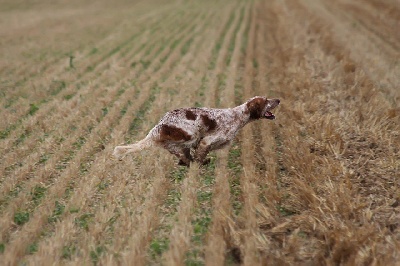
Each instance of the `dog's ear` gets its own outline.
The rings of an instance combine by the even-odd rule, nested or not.
[[[265,105],[267,101],[266,99],[261,97],[256,97],[258,98],[254,98],[247,102],[246,107],[247,105],[247,110],[250,114],[250,119],[258,119],[262,117],[262,113],[265,107]]]

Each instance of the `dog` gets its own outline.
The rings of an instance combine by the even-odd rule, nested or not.
[[[268,99],[265,97],[257,96],[250,99],[241,105],[233,108],[222,109],[206,108],[200,108],[194,107],[177,109],[166,113],[155,127],[153,127],[144,139],[130,145],[120,146],[116,146],[112,155],[121,161],[128,154],[148,148],[152,146],[158,146],[164,148],[179,159],[179,165],[189,166],[191,162],[195,161],[202,165],[207,164],[210,160],[205,158],[209,152],[215,150],[220,149],[230,144],[240,129],[250,122],[262,119],[275,119],[275,115],[271,111],[280,104],[280,99]]]

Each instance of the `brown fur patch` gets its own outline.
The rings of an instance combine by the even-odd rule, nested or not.
[[[250,114],[250,119],[257,119],[261,118],[262,114],[262,112],[266,104],[266,100],[262,98],[255,98],[247,103],[247,109]]]
[[[189,110],[185,110],[185,114],[187,119],[190,120],[196,120],[197,116],[196,115],[193,111]]]
[[[204,124],[208,129],[207,131],[211,131],[215,129],[217,126],[217,122],[213,119],[210,118],[206,115],[201,115],[201,118]]]
[[[166,141],[188,141],[191,139],[191,135],[182,129],[171,125],[163,125],[161,126],[160,135],[160,140],[161,142]]]

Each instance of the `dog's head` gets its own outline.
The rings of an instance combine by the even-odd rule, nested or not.
[[[279,99],[268,99],[265,97],[260,96],[256,96],[247,101],[246,104],[247,109],[246,111],[250,113],[250,119],[257,119],[264,118],[272,120],[275,119],[275,116],[271,111],[279,105],[280,101]]]

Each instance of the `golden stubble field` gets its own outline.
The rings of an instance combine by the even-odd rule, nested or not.
[[[320,0],[122,1],[6,1],[1,1],[0,26],[0,265],[7,265],[301,265],[394,265],[400,261],[400,19],[400,7],[397,0]],[[185,106],[233,107],[256,95],[281,98],[275,121],[257,121],[245,127],[239,134],[231,147],[211,154],[212,163],[206,166],[179,167],[175,158],[165,151],[153,149],[131,156],[120,163],[110,159],[114,145],[133,142],[144,137],[166,111]]]

